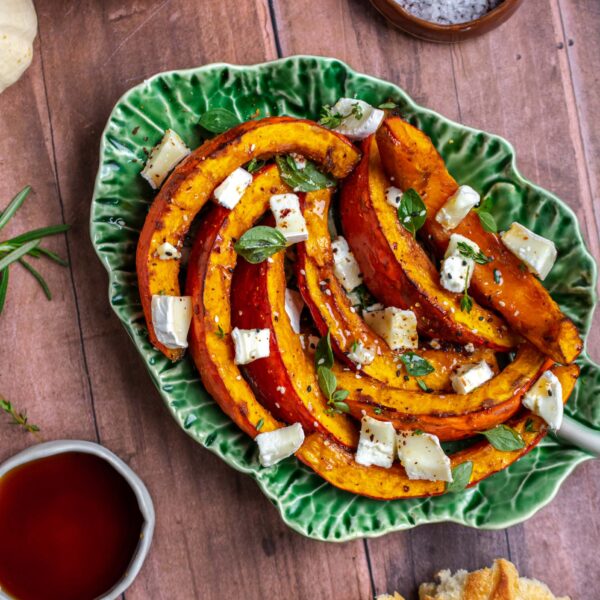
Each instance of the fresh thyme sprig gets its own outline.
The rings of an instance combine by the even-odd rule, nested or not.
[[[357,119],[361,119],[363,115],[363,111],[359,103],[355,102],[349,112],[345,114],[338,112],[332,107],[328,105],[323,106],[320,118],[319,123],[325,127],[333,129],[341,125],[343,121],[353,116]]]
[[[43,277],[25,258],[26,256],[36,259],[44,256],[62,266],[67,266],[67,262],[52,251],[40,245],[44,238],[66,232],[70,226],[62,224],[35,229],[0,242],[0,314],[5,303],[8,286],[10,264],[17,262],[31,274],[40,285],[48,300],[51,300],[52,296],[48,285]],[[32,189],[27,186],[17,194],[0,214],[0,230],[6,225],[22,205]]]
[[[23,412],[19,412],[11,403],[1,396],[0,397],[0,410],[2,411],[11,417],[11,424],[22,428],[29,433],[36,433],[40,431],[40,428],[36,425],[29,422],[27,415]]]

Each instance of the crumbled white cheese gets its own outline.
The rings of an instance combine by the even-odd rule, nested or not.
[[[473,272],[474,261],[462,256],[454,255],[442,260],[440,268],[440,282],[442,287],[447,290],[454,293],[461,293],[469,287]]]
[[[299,197],[295,194],[289,193],[270,196],[270,207],[275,217],[276,223],[276,227],[285,237],[288,245],[308,240],[308,233],[305,220],[300,208]]]
[[[157,248],[157,255],[160,260],[164,260],[177,259],[181,258],[181,253],[177,249],[177,248],[168,242],[165,242]]]
[[[149,183],[152,188],[156,189],[160,187],[172,169],[185,157],[190,154],[190,150],[186,145],[178,134],[169,128],[165,133],[160,143],[155,146],[152,150],[141,174]]]
[[[339,235],[331,244],[334,262],[334,268],[333,270],[335,275],[347,292],[350,292],[363,283],[363,277],[359,265],[350,249],[346,239]]]
[[[354,343],[352,350],[347,354],[349,359],[353,362],[358,365],[367,365],[372,363],[375,357],[375,353],[374,350],[365,346],[362,341],[358,341]]]
[[[341,123],[333,130],[355,140],[363,139],[376,132],[384,118],[385,114],[383,110],[377,109],[365,102],[361,100],[349,98],[341,98],[332,108],[332,113],[341,115],[343,117]]]
[[[187,337],[192,317],[192,302],[190,296],[179,296],[153,295],[151,301],[152,323],[158,341],[168,348],[172,349],[188,347]]]
[[[301,314],[304,306],[304,302],[300,293],[297,291],[286,288],[285,293],[285,311],[290,321],[291,327],[295,333],[300,333],[300,328]]]
[[[385,193],[386,197],[386,202],[391,206],[397,210],[400,205],[403,193],[399,188],[392,186],[387,188]]]
[[[361,429],[357,451],[355,457],[356,462],[364,466],[369,466],[374,465],[386,468],[390,468],[393,462],[396,443],[396,435],[392,423],[378,420],[365,415],[361,421]]]
[[[214,197],[219,204],[231,210],[237,205],[247,188],[252,182],[254,176],[241,167],[234,170],[214,191]]]
[[[480,200],[479,194],[472,187],[465,185],[461,185],[457,190],[446,202],[439,210],[435,216],[435,220],[448,230],[455,229],[467,215],[471,209],[479,204]]]
[[[304,441],[304,432],[299,422],[294,424],[271,431],[258,434],[255,439],[259,450],[259,458],[260,462],[263,467],[269,467],[274,465],[282,460],[291,456],[299,449]]]
[[[542,280],[546,277],[551,270],[557,258],[557,252],[555,244],[551,241],[535,233],[518,223],[513,222],[509,230],[501,234],[501,238],[506,247],[518,258],[525,264],[529,271],[535,274]]]
[[[240,329],[236,327],[231,331],[231,337],[234,343],[235,351],[235,364],[240,365],[247,364],[261,358],[269,357],[270,353],[270,329]]]
[[[480,361],[480,363],[463,365],[451,376],[451,383],[455,392],[459,394],[467,394],[494,377],[494,373],[486,361]]]
[[[398,433],[397,442],[398,456],[410,480],[423,480],[452,482],[451,462],[441,447],[438,436],[426,433],[416,433],[408,431]]]
[[[563,414],[563,394],[561,382],[552,371],[546,370],[525,395],[522,401],[523,405],[537,415],[544,419],[551,429],[558,430],[562,424]]]
[[[392,350],[409,349],[416,349],[418,346],[417,319],[413,311],[400,309],[395,307],[388,307],[382,310],[368,310],[364,312],[363,317],[368,326],[385,340]]]

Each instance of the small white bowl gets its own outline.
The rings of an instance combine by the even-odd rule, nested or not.
[[[17,467],[41,459],[59,454],[76,452],[96,455],[110,464],[128,483],[134,492],[137,499],[139,508],[144,520],[139,543],[129,566],[121,580],[97,600],[116,600],[133,582],[139,573],[150,548],[155,526],[155,513],[153,503],[146,487],[139,477],[118,457],[103,446],[88,441],[68,440],[58,440],[33,446],[19,453],[0,465],[0,478]],[[15,600],[1,591],[0,591],[0,600]]]

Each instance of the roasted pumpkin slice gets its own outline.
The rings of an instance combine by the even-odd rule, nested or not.
[[[230,293],[232,276],[237,260],[234,243],[248,229],[261,218],[268,206],[270,193],[287,193],[290,189],[281,181],[276,167],[271,166],[258,173],[233,211],[217,206],[213,207],[202,223],[196,237],[188,265],[186,291],[192,298],[193,314],[189,339],[191,355],[201,376],[203,385],[224,411],[233,420],[249,435],[255,436],[257,423],[262,423],[261,431],[267,431],[277,428],[280,424],[261,404],[255,401],[253,391],[234,362],[235,353],[230,335],[231,325]]]
[[[288,423],[300,422],[305,432],[317,431],[332,437],[335,441],[347,447],[353,448],[357,446],[358,434],[356,423],[350,417],[329,411],[326,400],[320,390],[313,362],[304,352],[299,335],[293,331],[285,306],[286,283],[284,265],[284,253],[280,252],[267,261],[257,264],[251,264],[244,260],[239,260],[233,278],[231,298],[232,314],[232,326],[244,329],[270,329],[270,355],[245,365],[244,370],[254,389],[256,395],[271,412]]]
[[[504,245],[498,236],[484,230],[477,215],[471,211],[452,233],[458,233],[477,243],[483,253],[494,260],[484,265],[477,264],[474,269],[471,287],[474,297],[480,302],[494,309],[505,318],[510,327],[556,361],[562,363],[571,363],[581,352],[583,344],[576,327],[572,321],[565,316],[538,279],[521,266],[520,262]],[[459,187],[446,168],[444,162],[431,141],[423,132],[397,117],[392,117],[385,120],[376,137],[384,169],[397,186],[404,190],[413,188],[420,194],[427,207],[427,218],[422,230],[440,258],[444,253],[449,242],[450,233],[435,220],[436,213]],[[501,278],[493,276],[496,270],[500,271]]]
[[[399,222],[396,209],[386,202],[386,190],[390,184],[383,170],[375,138],[371,136],[363,142],[363,158],[350,177],[345,180],[340,199],[340,214],[345,237],[359,264],[366,284],[372,294],[383,304],[413,311],[417,317],[419,333],[424,336],[464,344],[485,345],[504,352],[515,346],[518,340],[509,331],[505,322],[493,313],[474,303],[469,312],[461,310],[461,296],[447,291],[440,284],[440,275],[432,261],[410,232]]]
[[[392,422],[397,430],[418,429],[437,435],[444,440],[460,439],[502,423],[518,411],[523,396],[541,374],[552,365],[553,361],[545,357],[529,344],[524,344],[519,350],[515,359],[501,373],[468,394],[448,394],[415,392],[396,389],[369,378],[364,378],[358,381],[349,373],[338,373],[338,385],[350,392],[346,401],[352,414],[358,419],[365,414],[378,419]]]
[[[196,150],[178,166],[160,190],[150,209],[138,242],[136,261],[139,289],[151,343],[173,361],[179,359],[184,352],[180,349],[169,349],[157,341],[151,317],[151,299],[154,294],[180,295],[178,277],[180,265],[179,259],[159,260],[157,250],[165,241],[179,249],[194,218],[211,196],[215,188],[234,170],[254,158],[271,156],[275,154],[295,152],[315,161],[337,178],[343,178],[349,174],[359,158],[359,152],[347,139],[310,121],[281,117],[273,117],[244,123],[209,141]]]
[[[443,494],[445,490],[445,483],[409,479],[400,464],[396,463],[389,469],[374,466],[366,467],[357,464],[352,453],[326,440],[317,434],[313,434],[306,439],[296,456],[324,479],[335,486],[346,491],[378,499],[387,500],[431,496]],[[515,429],[521,436],[524,442],[524,447],[517,451],[507,452],[496,450],[489,442],[481,442],[451,456],[452,468],[469,461],[473,466],[471,477],[468,486],[472,486],[510,465],[533,449],[546,436],[547,428],[543,420],[526,410],[508,421],[507,425]],[[579,370],[576,365],[564,367],[557,366],[552,369],[561,382],[563,390],[563,400],[566,401],[571,393],[578,377]]]
[[[305,194],[303,209],[309,235],[307,242],[298,245],[296,268],[298,287],[322,336],[330,331],[333,349],[340,360],[349,367],[354,366],[346,357],[355,341],[377,351],[372,364],[360,366],[363,373],[384,383],[403,388],[419,389],[416,380],[404,381],[405,372],[399,354],[392,351],[387,344],[368,327],[353,305],[333,272],[333,257],[330,237],[327,226],[327,216],[331,195],[329,189]],[[418,353],[432,364],[435,370],[424,378],[426,385],[435,390],[449,389],[449,366],[457,366],[463,362],[474,362],[474,356],[462,352],[449,350],[419,349]],[[476,356],[488,360],[492,366],[495,362],[492,350],[476,350]]]

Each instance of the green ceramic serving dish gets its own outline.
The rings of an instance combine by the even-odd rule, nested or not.
[[[526,180],[517,172],[513,148],[502,138],[458,124],[418,105],[397,85],[358,73],[336,59],[298,56],[253,66],[209,65],[194,69],[161,73],[128,91],[115,106],[101,139],[99,168],[91,210],[91,238],[98,255],[109,274],[109,302],[132,339],[168,409],[185,432],[236,469],[251,476],[276,507],[287,524],[300,533],[320,540],[337,541],[379,535],[425,523],[451,521],[479,528],[503,528],[526,519],[551,500],[570,471],[593,454],[550,437],[517,463],[462,493],[417,500],[379,501],[355,496],[332,487],[292,457],[269,469],[260,468],[254,443],[233,424],[204,389],[190,358],[173,365],[150,345],[140,303],[135,272],[135,248],[154,192],[139,175],[150,148],[160,140],[165,129],[174,128],[192,149],[202,142],[198,119],[208,108],[227,107],[245,120],[260,111],[260,115],[286,115],[318,119],[323,104],[332,104],[340,97],[357,97],[375,105],[392,100],[398,104],[403,116],[432,137],[455,179],[493,197],[495,214],[502,228],[515,220],[555,241],[560,257],[545,284],[566,313],[574,320],[583,335],[587,334],[596,300],[596,267],[585,246],[574,213],[555,196]],[[585,354],[579,360],[583,373],[566,411],[589,432],[600,431],[600,371]]]

